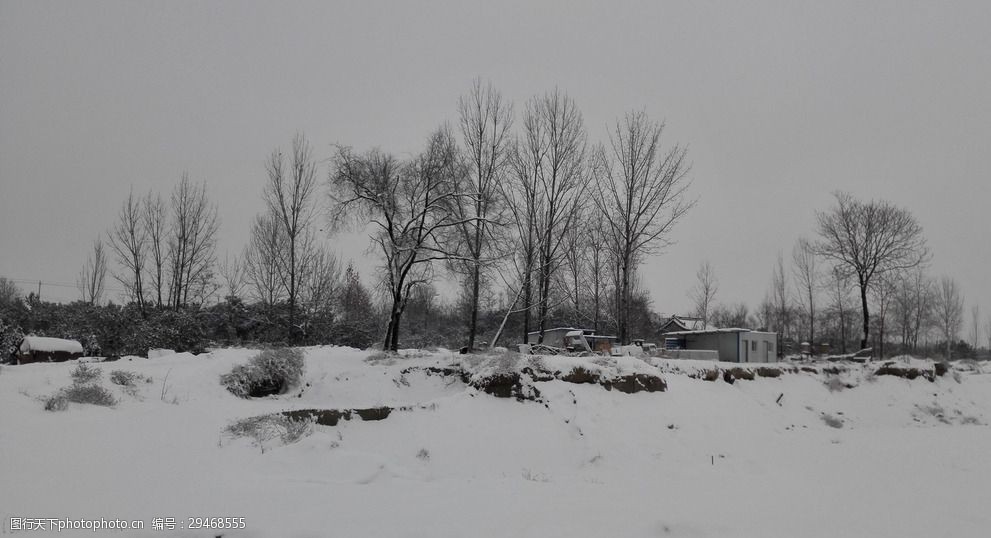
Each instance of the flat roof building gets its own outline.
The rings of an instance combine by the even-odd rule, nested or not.
[[[777,333],[771,332],[761,332],[740,328],[728,328],[724,329],[714,329],[670,332],[663,335],[665,349],[672,350],[682,349],[687,350],[709,350],[718,352],[718,361],[744,363],[764,363],[777,361]]]

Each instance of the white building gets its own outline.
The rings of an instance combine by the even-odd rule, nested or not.
[[[665,339],[665,349],[674,350],[678,349],[691,350],[709,350],[718,352],[718,361],[745,363],[764,363],[777,361],[777,333],[771,332],[760,332],[739,328],[727,328],[725,329],[714,329],[670,332],[663,335]]]

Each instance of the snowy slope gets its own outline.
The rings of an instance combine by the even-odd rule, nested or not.
[[[371,358],[365,350],[308,348],[303,386],[282,396],[243,401],[224,391],[217,378],[254,354],[249,350],[220,350],[201,356],[182,354],[95,364],[120,402],[113,409],[73,403],[65,412],[45,412],[41,399],[68,385],[75,362],[4,367],[0,372],[0,512],[7,533],[11,517],[60,517],[141,519],[147,530],[111,533],[117,536],[163,534],[150,528],[153,517],[245,517],[246,530],[173,530],[168,536],[720,536],[986,536],[991,524],[987,503],[991,496],[991,374],[970,368],[930,380],[869,375],[872,368],[850,365],[840,374],[795,370],[777,377],[729,383],[691,377],[714,363],[625,358],[610,364],[563,358],[542,358],[549,370],[566,371],[579,367],[614,373],[663,372],[668,391],[632,394],[558,380],[534,382],[541,401],[495,398],[442,371],[460,368],[474,375],[513,361],[512,356],[490,359],[464,358],[444,351]],[[343,420],[335,426],[316,426],[312,434],[292,444],[230,437],[223,429],[234,420],[292,409],[355,409],[383,406],[399,408],[382,421]],[[152,378],[131,395],[106,379],[116,368]],[[927,360],[912,364],[932,368]]]

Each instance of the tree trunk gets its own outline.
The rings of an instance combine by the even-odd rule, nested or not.
[[[621,270],[622,274],[619,313],[620,320],[619,333],[619,340],[621,345],[628,345],[629,306],[630,298],[629,260],[624,260]]]
[[[524,315],[522,341],[521,343],[528,344],[528,335],[530,326],[531,306],[532,296],[531,279],[528,273],[524,279],[524,296],[523,311]]]
[[[475,340],[477,329],[479,293],[480,283],[480,269],[476,260],[473,271],[472,280],[471,312],[469,330],[469,336],[467,346],[469,351],[473,351],[475,347]]]
[[[401,319],[402,312],[395,312],[393,319],[393,326],[391,335],[392,337],[389,349],[394,352],[398,352],[399,330]]]
[[[860,286],[862,307],[863,319],[863,337],[861,341],[861,349],[867,348],[869,337],[869,315],[867,297],[867,284],[861,276],[860,281]]]
[[[543,343],[544,333],[546,329],[546,324],[549,307],[549,289],[550,285],[549,270],[549,262],[546,266],[542,264],[539,286],[540,285],[539,331],[538,343]]]
[[[296,264],[296,241],[295,234],[291,234],[289,249],[290,247],[289,290],[289,337],[290,343],[296,343],[296,275],[297,271]]]

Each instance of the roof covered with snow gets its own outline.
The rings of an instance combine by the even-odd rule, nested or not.
[[[721,328],[719,329],[693,330],[689,331],[681,331],[665,333],[664,336],[680,336],[695,335],[710,334],[731,333],[754,332],[749,329],[741,328]]]
[[[709,331],[716,330],[717,327],[705,323],[701,318],[689,316],[682,316],[674,315],[667,320],[662,327],[663,332],[675,327],[681,327],[681,332],[688,331]]]
[[[22,341],[20,347],[20,352],[25,353],[33,351],[52,352],[83,353],[83,348],[79,341],[72,340],[46,337],[26,336]]]

